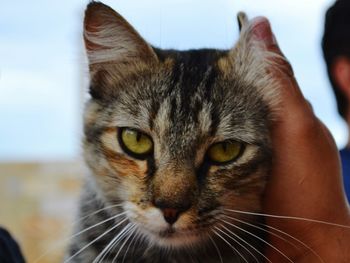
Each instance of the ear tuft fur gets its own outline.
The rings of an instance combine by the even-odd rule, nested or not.
[[[248,85],[254,85],[265,101],[272,108],[276,108],[279,104],[278,82],[271,72],[271,67],[276,68],[275,61],[284,60],[285,58],[277,54],[267,50],[260,41],[255,40],[252,36],[252,27],[245,13],[241,12],[237,15],[240,31],[240,36],[238,41],[234,47],[228,52],[228,56],[220,59],[218,64],[223,73],[228,76],[236,75]]]
[[[114,62],[128,62],[137,59],[146,61],[147,60],[155,60],[156,56],[152,48],[123,17],[108,6],[94,1],[89,3],[85,12],[84,25],[84,39],[90,66],[97,63]]]
[[[240,12],[237,14],[237,18],[240,32],[243,29],[241,28],[247,26],[248,22],[248,18],[247,16],[244,12]]]

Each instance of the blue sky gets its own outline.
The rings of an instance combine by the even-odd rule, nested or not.
[[[87,1],[69,0],[53,1],[41,0],[25,1],[14,0],[2,2],[0,13],[0,161],[63,160],[75,158],[80,155],[81,116],[87,85],[87,69],[81,36],[83,13]],[[324,11],[333,2],[329,0],[288,1],[272,0],[154,0],[150,1],[132,0],[112,0],[104,2],[117,10],[153,45],[165,48],[177,48],[182,49],[207,47],[228,48],[233,45],[238,35],[237,25],[235,16],[238,11],[245,10],[249,16],[264,15],[269,18],[281,47],[293,66],[300,85],[305,95],[311,102],[317,115],[322,119],[331,130],[339,146],[343,146],[346,140],[345,126],[336,113],[334,101],[328,82],[319,44],[322,32]]]

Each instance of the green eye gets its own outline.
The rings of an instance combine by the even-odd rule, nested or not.
[[[210,147],[207,154],[212,162],[220,164],[232,161],[239,157],[239,156],[242,152],[243,148],[244,148],[242,143],[235,141],[227,141],[223,142],[217,143]]]
[[[124,150],[129,154],[135,157],[141,158],[150,153],[153,149],[153,143],[150,137],[147,135],[141,132],[134,129],[128,128],[121,128],[120,130],[119,141],[123,149]]]

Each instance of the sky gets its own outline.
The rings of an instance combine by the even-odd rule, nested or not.
[[[70,160],[79,157],[81,150],[82,111],[87,92],[88,80],[88,73],[82,38],[82,23],[84,10],[88,1],[68,0],[53,1],[41,0],[23,1],[21,0],[2,1],[0,11],[0,162],[13,161],[35,161]],[[262,15],[268,17],[282,50],[293,66],[297,80],[306,98],[311,102],[318,117],[326,123],[336,140],[339,147],[345,146],[347,138],[345,125],[337,114],[335,103],[326,74],[325,66],[321,55],[320,40],[322,35],[324,11],[334,1],[328,0],[290,0],[286,1],[274,0],[140,0],[109,0],[104,2],[119,12],[134,26],[147,41],[158,47],[184,49],[209,47],[214,48],[229,48],[233,46],[238,36],[236,17],[237,11],[244,11],[251,17]]]

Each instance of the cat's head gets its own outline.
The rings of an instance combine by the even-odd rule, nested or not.
[[[87,7],[84,24],[84,36],[91,78],[90,89],[91,98],[87,105],[85,113],[85,158],[93,173],[95,184],[101,198],[110,205],[121,204],[128,218],[147,239],[160,246],[177,247],[199,243],[210,238],[223,225],[232,224],[240,226],[240,219],[249,220],[250,215],[231,212],[234,210],[252,212],[260,211],[262,196],[271,160],[269,130],[269,104],[273,99],[273,86],[265,69],[264,54],[256,54],[254,43],[250,39],[249,30],[245,16],[239,15],[242,28],[239,42],[230,50],[199,50],[181,51],[156,49],[151,46],[117,13],[103,4],[94,2]]]

